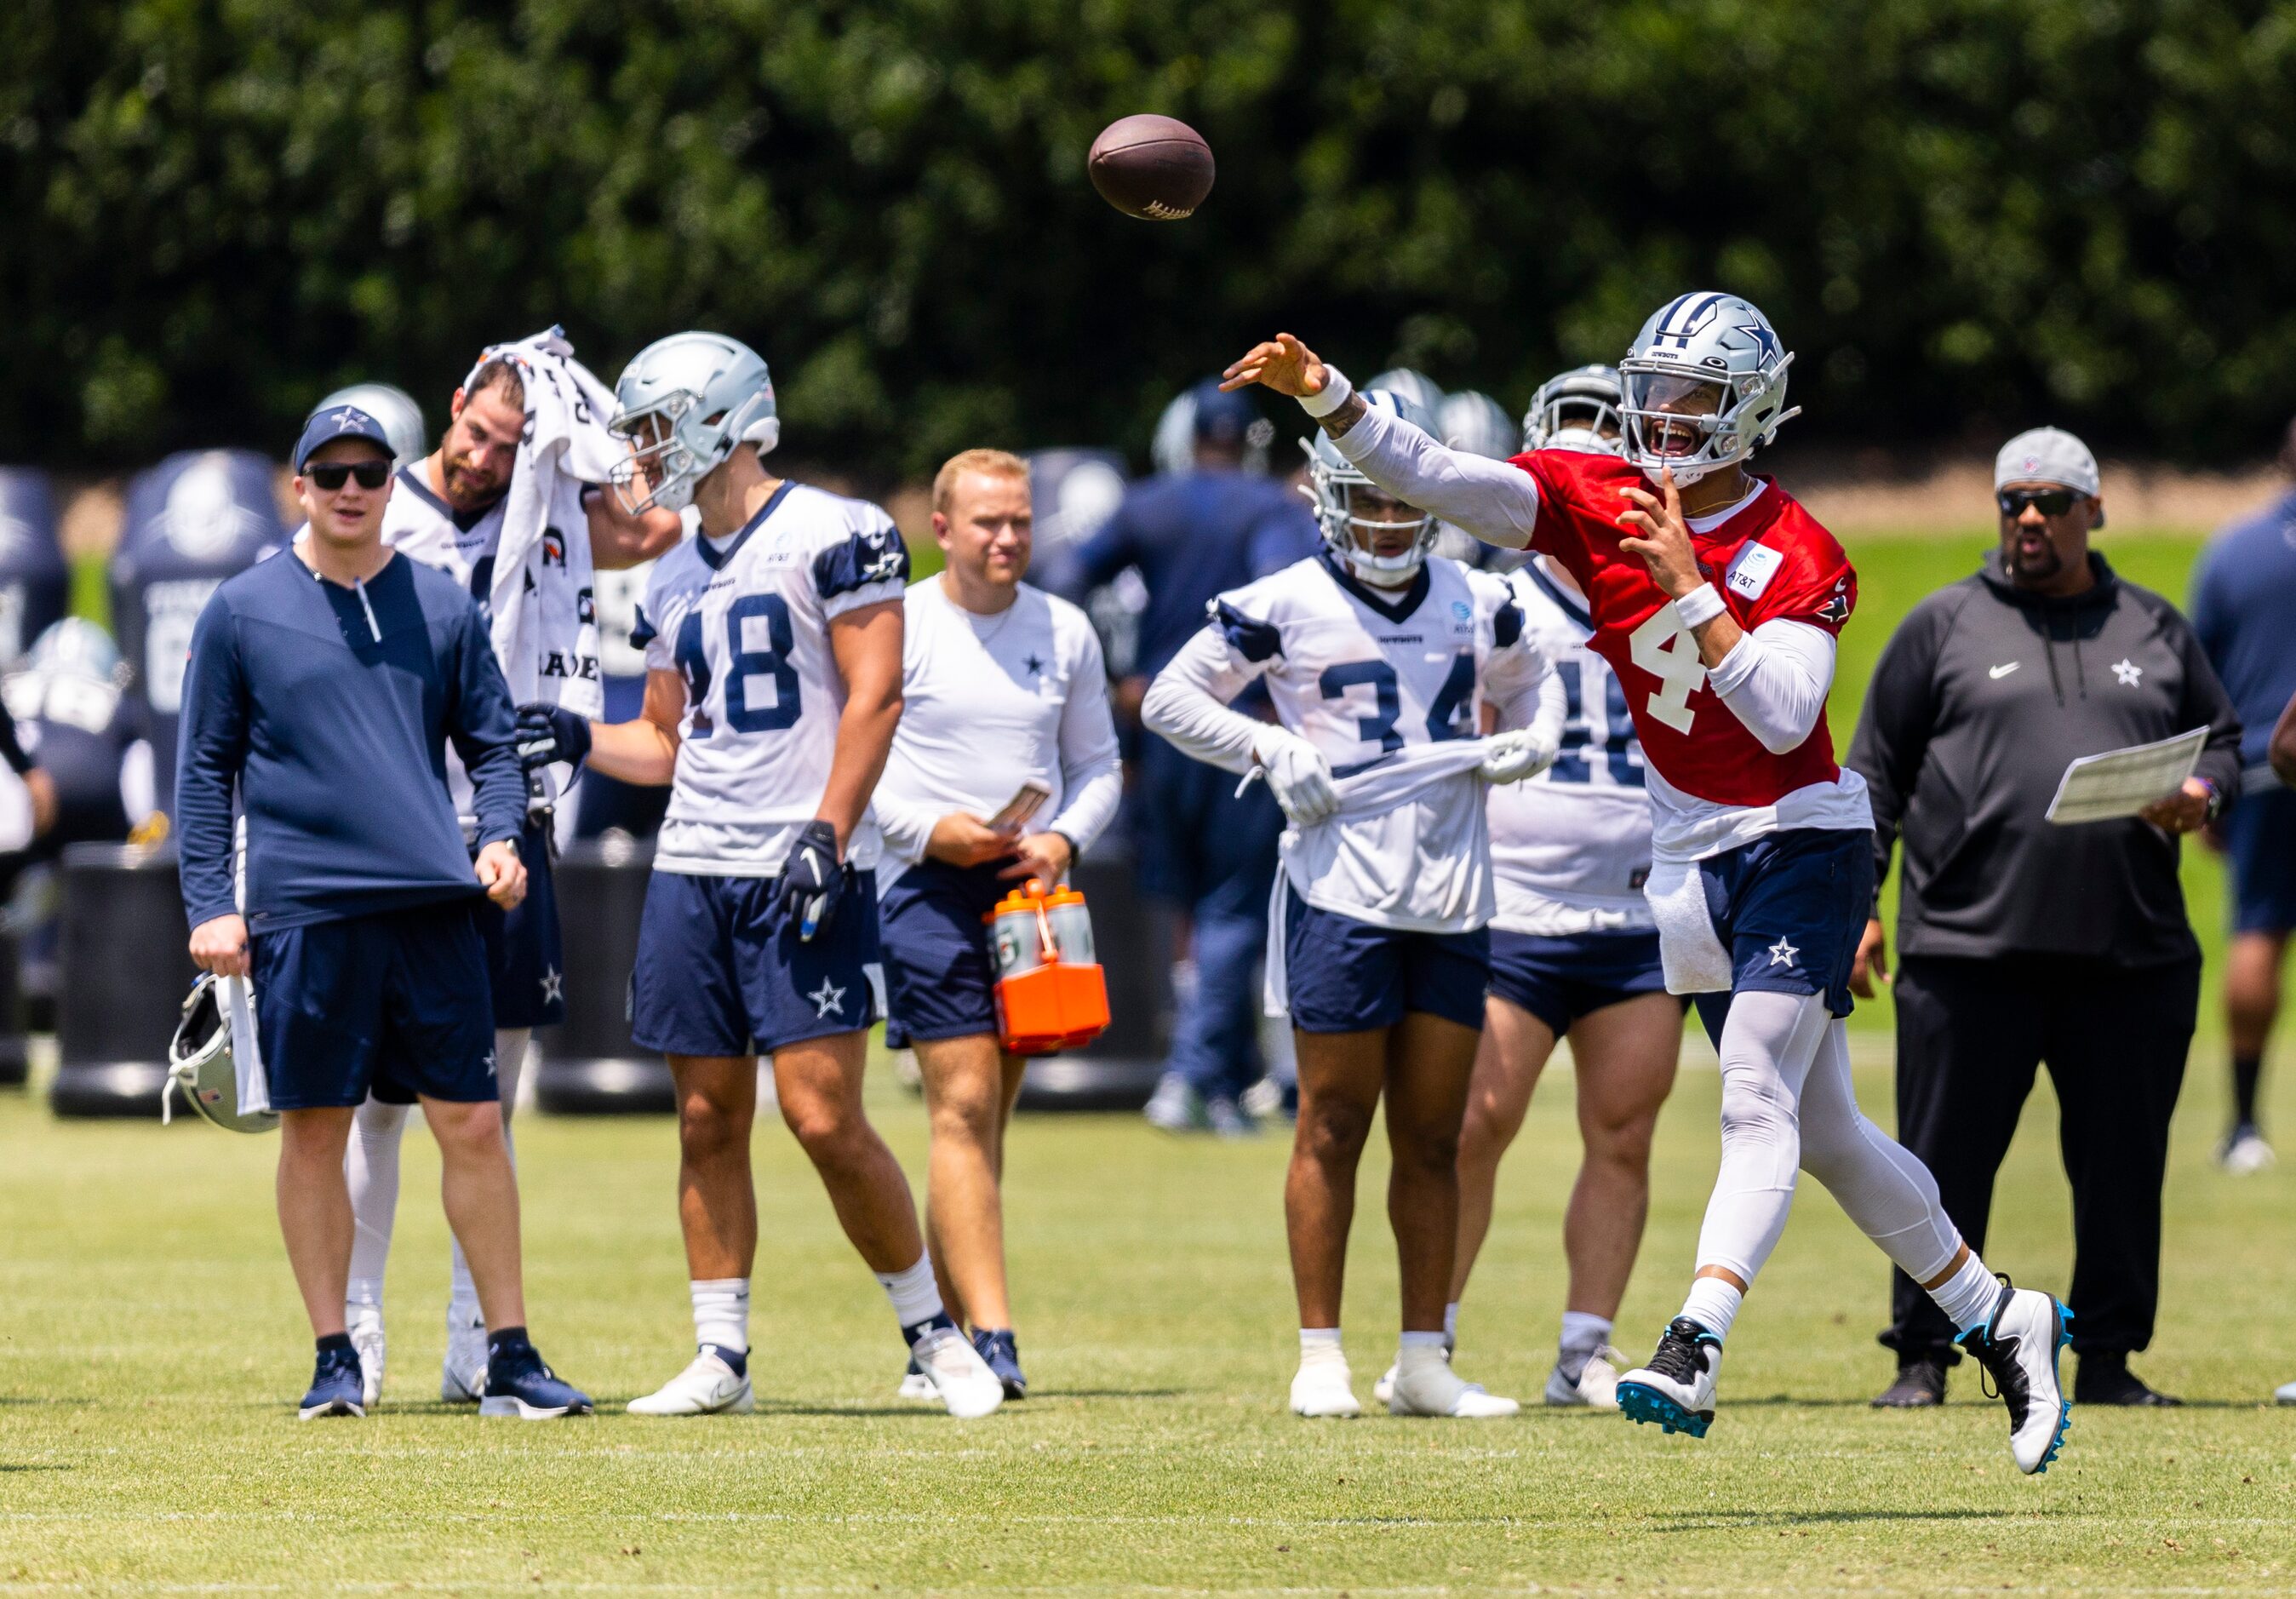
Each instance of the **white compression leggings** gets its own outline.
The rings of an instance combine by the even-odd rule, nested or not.
[[[1862,1114],[1854,1098],[1844,1024],[1828,1014],[1822,996],[1744,991],[1733,997],[1721,1037],[1721,1160],[1699,1241],[1698,1265],[1724,1267],[1750,1286],[1784,1229],[1800,1170],[1808,1172],[1824,1185],[1855,1224],[1916,1283],[1927,1283],[1946,1270],[1961,1246],[1961,1235],[1943,1210],[1935,1180],[1926,1167]]]
[[[357,1110],[346,1151],[345,1171],[356,1225],[349,1275],[356,1294],[361,1283],[381,1284],[390,1246],[400,1185],[400,1144],[412,1106],[384,1103],[370,1096]],[[511,1118],[530,1037],[529,1029],[504,1029],[495,1033],[496,1056],[506,1144],[511,1143]],[[476,1302],[476,1292],[460,1242],[453,1245],[450,1303]]]

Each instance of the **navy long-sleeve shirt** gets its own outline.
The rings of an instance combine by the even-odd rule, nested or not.
[[[234,909],[234,791],[247,817],[247,917],[255,933],[480,893],[447,784],[443,743],[450,736],[475,783],[479,846],[519,835],[526,793],[514,749],[514,711],[476,602],[451,578],[405,557],[393,558],[361,589],[324,581],[290,549],[225,582],[204,608],[194,632],[183,701],[176,809],[184,898],[193,927]]]
[[[2236,707],[2243,726],[2242,760],[2251,767],[2263,764],[2272,731],[2296,691],[2296,491],[2221,531],[2204,550],[2193,582],[2190,609],[2191,626]]]

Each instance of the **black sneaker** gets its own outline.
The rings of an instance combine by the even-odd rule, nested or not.
[[[2182,1400],[2154,1390],[2128,1370],[2127,1354],[2114,1351],[2094,1351],[2079,1356],[2074,1382],[2074,1400],[2078,1404],[2142,1407],[2172,1407],[2181,1406]]]
[[[1917,1358],[1900,1365],[1894,1382],[1869,1403],[1874,1408],[1918,1408],[1939,1406],[1945,1402],[1947,1374],[1943,1361],[1929,1358]]]

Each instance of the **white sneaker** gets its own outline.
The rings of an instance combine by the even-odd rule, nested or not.
[[[455,1404],[478,1404],[485,1397],[488,1364],[488,1348],[486,1330],[482,1322],[475,1325],[459,1325],[450,1322],[447,1350],[442,1364],[439,1392],[442,1401]]]
[[[1374,1395],[1375,1404],[1384,1406],[1391,1405],[1394,1394],[1395,1384],[1398,1367],[1392,1363],[1374,1383]]]
[[[1390,1414],[1399,1415],[1440,1416],[1467,1419],[1495,1419],[1515,1415],[1521,1407],[1514,1398],[1491,1395],[1480,1386],[1460,1378],[1446,1359],[1438,1358],[1416,1363],[1407,1371],[1398,1363],[1388,1406]]]
[[[901,1379],[897,1396],[904,1400],[938,1402],[939,1394],[931,1381],[912,1362]]]
[[[1352,1391],[1350,1369],[1342,1357],[1302,1362],[1292,1383],[1290,1399],[1292,1411],[1304,1417],[1343,1419],[1359,1416],[1363,1409]]]
[[[1680,1431],[1702,1439],[1714,1418],[1714,1400],[1723,1346],[1704,1326],[1685,1317],[1677,1316],[1668,1325],[1649,1364],[1620,1374],[1615,1390],[1616,1406],[1635,1423],[1657,1423],[1667,1434]]]
[[[922,1334],[912,1344],[912,1356],[936,1396],[945,1403],[949,1414],[961,1419],[974,1419],[989,1415],[1004,1403],[1004,1385],[964,1335],[953,1328],[939,1328]]]
[[[628,1414],[650,1416],[682,1416],[719,1414],[749,1414],[755,1408],[752,1385],[746,1374],[738,1374],[711,1348],[699,1351],[689,1365],[652,1394],[628,1402]]]
[[[1564,1377],[1559,1363],[1550,1373],[1543,1393],[1546,1405],[1557,1407],[1590,1407],[1604,1410],[1616,1409],[1620,1366],[1625,1358],[1616,1349],[1605,1344],[1588,1358],[1575,1384]]]
[[[2059,1453],[2070,1423],[2070,1403],[2058,1377],[2058,1351],[2070,1341],[2070,1314],[2052,1295],[2038,1291],[2015,1289],[2005,1276],[2001,1294],[1987,1324],[1961,1335],[1957,1344],[1979,1361],[1994,1381],[2009,1412],[2013,1456],[2021,1472],[2030,1475],[2044,1472]]]
[[[347,1307],[347,1330],[361,1361],[363,1407],[370,1412],[376,1406],[383,1383],[386,1356],[386,1338],[380,1306]]]
[[[2272,1168],[2276,1160],[2276,1152],[2253,1124],[2244,1123],[2235,1127],[2220,1145],[2215,1156],[2219,1168],[2230,1175],[2249,1175]]]
[[[2275,1391],[2275,1398],[2276,1403],[2283,1406],[2296,1406],[2296,1382],[2292,1382],[2279,1386]]]

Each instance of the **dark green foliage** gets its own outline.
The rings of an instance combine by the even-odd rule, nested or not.
[[[1363,373],[1401,358],[1516,405],[1558,363],[1613,357],[1644,314],[1678,289],[1724,285],[1762,302],[1795,349],[1805,435],[1948,442],[2050,417],[2136,451],[2205,457],[2261,452],[2296,395],[2296,4],[2248,0],[6,0],[0,22],[0,459],[131,463],[186,442],[283,443],[306,406],[339,381],[380,375],[410,387],[433,414],[480,343],[561,321],[603,374],[657,333],[701,324],[750,339],[776,367],[793,452],[879,480],[924,470],[953,447],[1117,439],[1138,450],[1168,394],[1280,324]],[[1221,178],[1205,210],[1183,226],[1131,222],[1096,200],[1082,165],[1098,127],[1139,109],[1182,115],[1211,140]]]

